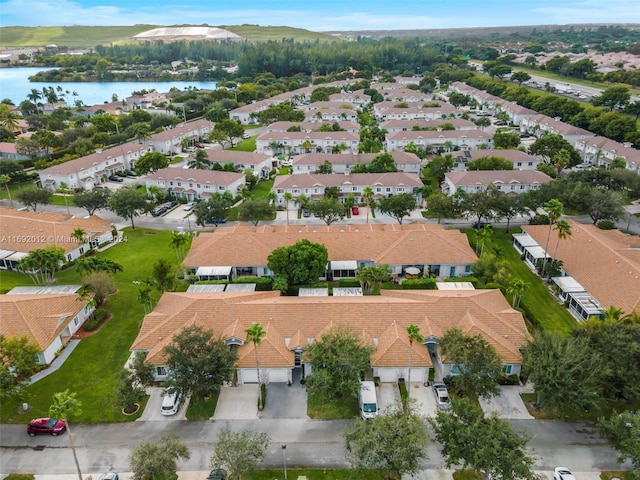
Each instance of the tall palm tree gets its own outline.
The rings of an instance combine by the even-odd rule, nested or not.
[[[1,174],[0,177],[0,185],[5,186],[12,209],[13,207],[13,203],[10,190],[8,186],[11,180],[10,176],[5,174]]]
[[[65,422],[74,459],[78,474],[79,480],[83,480],[83,478],[73,441],[72,433],[68,420],[69,416],[77,415],[81,414],[81,407],[82,403],[76,399],[76,393],[71,393],[68,389],[63,392],[58,392],[53,395],[53,402],[49,409],[49,415]]]
[[[183,249],[185,244],[187,243],[187,235],[183,232],[179,232],[173,231],[172,233],[170,245],[176,249],[176,255],[179,261],[184,255]]]
[[[557,260],[557,252],[559,247],[560,241],[566,239],[572,235],[572,231],[571,226],[566,220],[560,219],[555,224],[554,228],[557,232],[557,241],[553,257]]]
[[[512,307],[517,309],[525,292],[529,289],[530,285],[522,280],[520,279],[516,279],[511,282],[507,288],[507,292],[512,298]]]
[[[544,277],[548,254],[548,249],[552,230],[555,223],[563,214],[563,204],[557,199],[552,199],[545,203],[543,207],[549,218],[549,229],[546,242],[545,249],[545,256],[543,260],[542,269],[542,274]]]
[[[79,227],[74,229],[71,235],[71,237],[78,241],[79,245],[85,242],[86,235],[86,231]]]
[[[300,194],[294,201],[294,205],[298,205],[298,211],[299,213],[310,204],[310,199],[307,195],[303,194]]]
[[[606,309],[602,311],[603,317],[603,322],[619,322],[625,315],[624,310],[618,308],[612,305]]]
[[[266,332],[263,327],[260,323],[253,323],[250,327],[244,330],[247,335],[246,342],[252,342],[254,346],[255,357],[256,361],[257,374],[257,378],[259,386],[259,392],[258,409],[263,410],[262,384],[262,379],[260,373],[258,350],[257,348],[260,344],[266,335]]]
[[[289,225],[289,203],[293,198],[292,194],[289,192],[285,192],[283,196],[284,200],[285,200],[286,218],[286,224]]]
[[[411,379],[412,357],[412,349],[414,341],[423,342],[423,337],[419,330],[419,326],[414,324],[409,324],[406,329],[408,334],[409,341],[409,345],[408,378],[408,397],[410,400],[411,384]]]
[[[373,189],[369,186],[368,186],[363,189],[362,196],[363,199],[367,205],[367,224],[369,221],[369,211],[371,210],[373,203],[374,197],[374,193]]]

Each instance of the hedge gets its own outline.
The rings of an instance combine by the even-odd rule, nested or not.
[[[232,283],[237,284],[243,284],[252,283],[256,284],[256,291],[268,291],[272,290],[273,280],[269,277],[244,276],[240,277],[234,278]]]
[[[406,279],[402,281],[402,289],[410,290],[425,289],[436,289],[436,278],[428,278],[426,279]]]
[[[98,309],[93,312],[93,317],[84,324],[84,330],[88,332],[97,329],[104,320],[108,317],[109,313],[106,310]]]
[[[338,280],[338,286],[347,288],[352,287],[360,287],[360,282],[353,278],[344,278]]]

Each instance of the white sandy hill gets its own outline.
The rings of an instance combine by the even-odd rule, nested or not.
[[[185,40],[201,40],[222,41],[224,40],[239,41],[244,38],[227,30],[215,27],[194,26],[196,27],[167,27],[157,28],[137,34],[130,38],[137,40],[149,41],[158,40],[170,41]]]

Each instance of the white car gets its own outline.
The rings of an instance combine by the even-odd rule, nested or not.
[[[196,205],[196,202],[187,202],[189,203],[185,204],[184,211],[188,211],[186,212],[193,210],[193,209]]]
[[[554,480],[576,480],[572,473],[568,468],[564,467],[556,467],[554,470]]]
[[[437,407],[443,409],[447,409],[451,407],[451,403],[449,395],[448,390],[444,382],[433,382],[433,390],[436,400]]]

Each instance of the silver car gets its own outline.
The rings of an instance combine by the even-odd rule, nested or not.
[[[446,387],[445,383],[441,382],[433,382],[433,391],[435,396],[437,407],[443,409],[447,409],[451,407],[451,403],[447,387]]]

